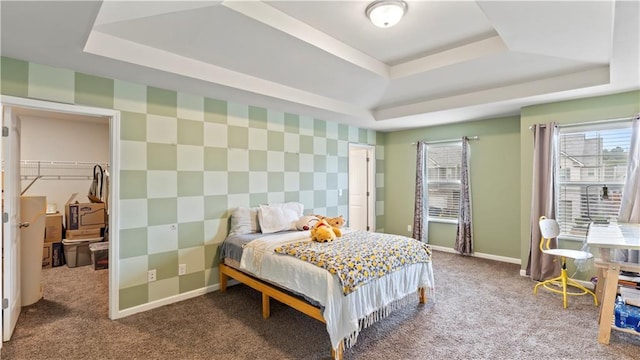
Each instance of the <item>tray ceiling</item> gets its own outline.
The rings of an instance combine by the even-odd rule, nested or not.
[[[409,1],[407,14],[396,27],[381,29],[373,26],[363,14],[368,1],[173,1],[11,2],[2,1],[2,55],[78,71],[317,117],[377,130],[386,131],[518,114],[521,106],[640,89],[640,37],[639,4],[635,1]]]

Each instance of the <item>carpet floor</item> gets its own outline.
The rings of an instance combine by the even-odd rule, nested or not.
[[[31,306],[24,307],[12,339],[4,343],[0,353],[1,359],[330,359],[330,345],[325,325],[273,300],[270,319],[261,319],[261,294],[243,285],[231,286],[226,293],[215,292],[117,320],[108,320],[108,270],[94,270],[89,266],[71,268],[64,267],[43,270],[45,289],[44,298]],[[408,305],[361,332],[356,345],[344,352],[346,359],[640,359],[640,336],[614,331],[609,346],[597,343],[597,309],[589,296],[570,297],[568,309],[562,309],[562,299],[557,295],[541,289],[537,295],[532,294],[534,282],[519,275],[519,266],[511,264],[435,251],[433,261],[437,295],[424,305]]]

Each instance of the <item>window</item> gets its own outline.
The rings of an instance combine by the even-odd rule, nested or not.
[[[584,239],[588,225],[592,221],[615,221],[619,213],[622,189],[625,181],[626,175],[631,134],[631,122],[626,122],[593,125],[564,127],[559,128],[558,147],[558,212],[558,219],[561,229],[561,236]]]
[[[459,209],[460,197],[460,188],[461,158],[462,146],[461,142],[449,142],[442,144],[427,145],[427,168],[428,204],[428,215],[430,221],[439,220],[457,221]]]

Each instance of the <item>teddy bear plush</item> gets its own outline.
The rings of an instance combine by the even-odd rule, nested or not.
[[[317,214],[314,214],[310,216],[312,216],[316,217],[320,220],[324,219],[331,223],[332,222],[338,226],[341,227],[345,224],[345,219],[344,221],[343,215],[338,215],[340,216],[336,217],[333,218]]]
[[[325,219],[329,225],[335,228],[337,228],[339,229],[343,227],[345,223],[345,221],[342,214],[341,216],[331,218],[327,217],[324,217],[324,221]]]
[[[300,218],[296,223],[296,229],[300,231],[310,230],[314,227],[315,223],[319,221],[320,219],[314,215],[305,215]]]
[[[322,242],[329,242],[334,240],[338,237],[342,235],[340,229],[334,228],[328,224],[325,219],[317,221],[311,230],[311,237],[313,241]]]

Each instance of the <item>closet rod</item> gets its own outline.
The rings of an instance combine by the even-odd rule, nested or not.
[[[456,138],[458,139],[437,140],[433,141],[423,141],[428,145],[434,144],[445,143],[456,142],[461,141],[461,138]],[[479,138],[479,136],[470,136],[472,137],[467,137],[468,140],[478,140]],[[416,142],[412,142],[411,145],[415,145],[418,143]]]
[[[623,121],[632,120],[640,116],[640,114],[637,114],[637,115],[629,117],[609,119],[598,120],[594,121],[577,123],[563,124],[558,124],[558,127],[568,127],[588,125],[594,125],[612,122],[619,122]],[[538,125],[542,128],[546,128],[546,124],[540,124]],[[529,130],[533,130],[533,125],[531,125],[530,127],[529,125]]]
[[[58,165],[83,166],[92,167],[97,164],[103,166],[107,166],[110,164],[107,162],[96,162],[74,161],[69,161],[47,160],[20,160],[20,165],[35,165],[54,166]]]
[[[108,171],[109,167],[109,163],[84,162],[80,161],[30,160],[20,160],[20,172],[23,173],[20,177],[22,181],[31,180],[31,182],[21,191],[21,195],[25,194],[34,183],[39,180],[89,180],[93,179],[93,174],[91,176],[76,174],[61,174],[58,172],[67,172],[90,171],[95,165],[99,165]],[[31,172],[31,174],[24,174],[23,172]],[[58,174],[51,174],[54,170]]]
[[[92,180],[94,176],[78,175],[25,175],[21,176],[22,180],[26,180],[33,179],[34,181],[39,179],[44,180],[66,180],[64,179],[71,180]]]

